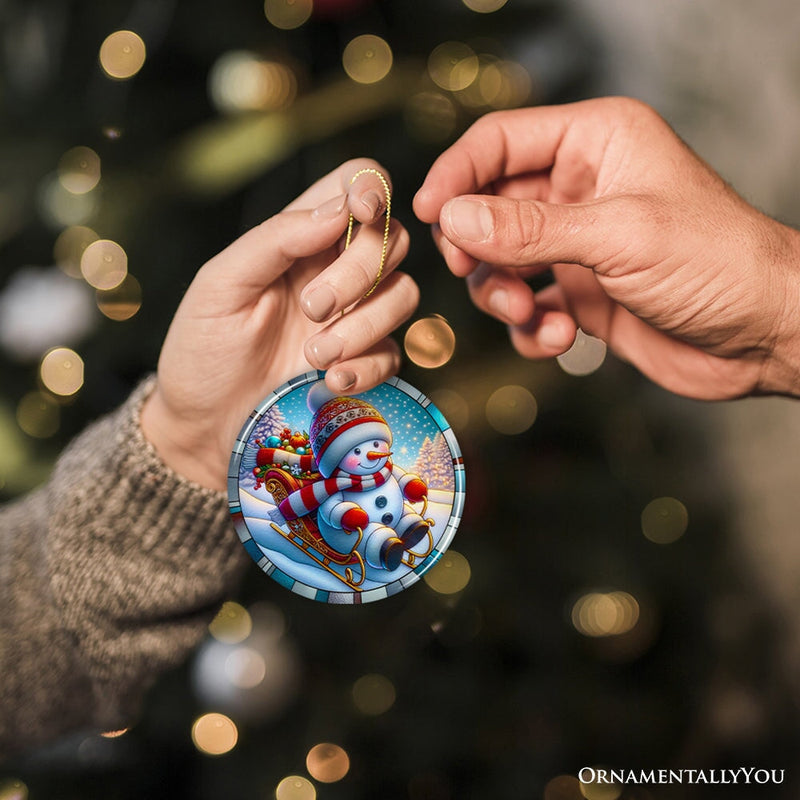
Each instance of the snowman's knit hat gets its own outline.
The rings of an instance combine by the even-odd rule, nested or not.
[[[385,420],[378,410],[368,402],[355,397],[334,397],[321,405],[314,414],[310,428],[310,444],[320,473],[326,478],[331,476],[341,460],[347,452],[361,443],[371,439],[387,441],[391,445],[392,437],[391,432]]]

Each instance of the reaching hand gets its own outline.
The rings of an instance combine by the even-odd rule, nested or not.
[[[715,399],[754,393],[800,393],[800,234],[754,210],[686,146],[650,107],[624,98],[607,98],[568,105],[498,112],[481,118],[435,162],[415,199],[415,210],[422,221],[434,223],[434,238],[453,273],[466,277],[472,299],[478,306],[509,325],[511,341],[520,353],[533,359],[557,355],[570,347],[578,327],[604,340],[617,353],[667,389],[696,398]],[[535,294],[524,279],[551,268],[556,282]]]
[[[186,477],[210,488],[224,489],[228,463],[236,435],[255,406],[274,388],[310,368],[327,369],[326,382],[334,392],[357,393],[376,385],[399,369],[399,351],[388,334],[411,315],[418,301],[418,287],[408,275],[394,270],[408,252],[408,233],[392,219],[383,279],[369,298],[361,299],[374,283],[380,260],[384,229],[382,220],[371,226],[385,208],[384,188],[375,174],[362,174],[351,184],[354,174],[365,168],[383,169],[370,160],[351,160],[316,183],[280,213],[246,233],[200,269],[182,301],[169,330],[159,360],[157,386],[142,410],[142,429],[168,465]],[[340,241],[351,213],[362,224],[347,251],[341,252]]]

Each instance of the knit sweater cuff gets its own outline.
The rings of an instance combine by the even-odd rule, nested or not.
[[[230,523],[224,494],[195,484],[170,471],[142,433],[139,421],[142,404],[155,385],[154,377],[143,382],[119,410],[92,425],[72,443],[59,460],[51,480],[53,513],[48,555],[51,567],[54,595],[61,608],[65,627],[75,636],[95,688],[99,724],[118,724],[155,673],[181,661],[200,639],[217,606],[233,591],[247,558]]]

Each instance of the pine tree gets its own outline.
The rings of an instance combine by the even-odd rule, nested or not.
[[[263,442],[271,435],[275,435],[279,436],[285,427],[289,427],[287,421],[278,405],[274,405],[267,410],[253,430],[251,436],[251,441],[258,439]]]

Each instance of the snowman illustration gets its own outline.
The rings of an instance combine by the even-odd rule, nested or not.
[[[401,565],[404,555],[428,535],[432,520],[424,519],[410,504],[426,501],[428,488],[421,478],[391,463],[392,433],[383,416],[373,405],[357,397],[333,396],[321,382],[312,386],[306,401],[313,416],[309,431],[310,447],[321,478],[288,495],[279,505],[280,512],[288,522],[316,512],[319,531],[326,542],[335,550],[346,552],[352,549],[355,535],[361,530],[364,559],[372,567],[393,571]]]

